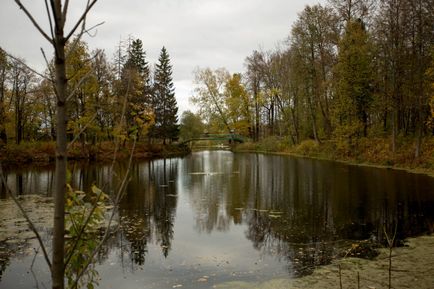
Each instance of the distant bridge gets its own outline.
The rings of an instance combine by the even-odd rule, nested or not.
[[[236,134],[204,134],[197,138],[195,138],[189,139],[182,142],[182,144],[184,144],[196,141],[228,141],[229,143],[233,143],[237,142],[238,143],[242,143],[244,142],[244,138],[240,135]]]

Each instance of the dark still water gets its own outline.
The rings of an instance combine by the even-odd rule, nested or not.
[[[352,166],[331,162],[281,156],[254,154],[236,154],[226,151],[206,151],[194,153],[187,157],[136,163],[132,169],[131,180],[119,211],[120,231],[108,242],[99,256],[97,268],[101,278],[98,288],[181,288],[212,288],[217,284],[235,280],[264,281],[273,278],[294,278],[311,272],[316,266],[329,263],[344,248],[356,240],[384,238],[383,227],[388,230],[398,224],[398,237],[403,238],[432,231],[434,227],[434,178],[392,170]],[[33,259],[33,254],[18,254],[2,264],[0,288],[35,288],[35,280],[28,270]],[[35,193],[50,196],[53,172],[49,170],[10,172],[7,179],[11,188],[23,194]],[[80,168],[71,166],[73,186],[86,190],[94,182],[107,189],[108,167],[96,166]],[[42,259],[39,255],[35,260],[39,284],[49,284],[49,277]]]

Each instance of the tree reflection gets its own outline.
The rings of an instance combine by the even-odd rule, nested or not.
[[[177,189],[175,183],[177,176],[177,161],[173,159],[165,159],[161,160],[156,160],[134,166],[132,170],[133,176],[128,185],[126,195],[122,201],[120,207],[120,214],[121,226],[123,234],[122,238],[129,244],[129,248],[122,246],[123,250],[128,249],[132,262],[137,265],[144,265],[148,248],[148,243],[153,242],[161,247],[161,250],[164,257],[168,256],[171,249],[174,231],[173,227],[174,225],[177,201]]]
[[[1,282],[4,273],[10,262],[10,260],[11,250],[8,250],[7,248],[7,244],[3,243],[5,242],[0,242],[0,280]]]
[[[232,152],[221,152],[217,154],[205,152],[198,155],[194,154],[183,162],[183,167],[180,169],[185,173],[184,178],[184,184],[188,185],[190,203],[195,213],[195,229],[199,232],[203,232],[210,233],[214,230],[223,232],[228,230],[233,219],[234,219],[226,207],[231,198],[237,198],[229,193],[233,185],[232,178],[239,173],[233,169],[235,166]]]
[[[231,225],[247,224],[246,236],[258,251],[286,260],[290,274],[297,276],[308,274],[317,266],[330,263],[347,246],[354,242],[367,239],[384,240],[384,229],[390,231],[393,225],[398,223],[398,237],[403,238],[426,231],[429,227],[426,223],[432,224],[434,214],[433,201],[420,203],[418,199],[426,199],[429,192],[423,189],[423,182],[429,182],[429,178],[419,178],[414,175],[397,172],[393,174],[389,171],[311,160],[253,154],[242,155],[211,152],[187,159],[185,181],[189,186],[189,197],[196,216],[196,231],[210,233],[214,230],[229,230]],[[417,194],[409,193],[416,190]]]
[[[432,194],[433,180],[427,177],[403,172],[351,166],[324,161],[256,154],[235,154],[220,151],[194,153],[185,159],[164,159],[138,163],[133,166],[125,197],[122,201],[119,211],[120,230],[106,245],[100,253],[100,263],[108,257],[110,251],[118,253],[124,268],[142,266],[146,263],[151,245],[161,249],[161,256],[167,257],[171,254],[178,194],[183,198],[182,207],[193,214],[193,226],[198,235],[229,231],[235,226],[242,226],[246,237],[256,250],[276,258],[285,263],[291,275],[298,276],[310,273],[314,267],[331,262],[342,248],[358,240],[371,239],[384,240],[384,231],[391,233],[397,224],[399,239],[434,230],[434,198]],[[74,187],[86,191],[95,182],[109,194],[116,186],[117,179],[110,180],[108,166],[89,166],[84,168],[71,166],[71,181]],[[9,174],[8,181],[13,189],[21,187],[26,195],[30,182],[38,187],[38,191],[47,192],[53,174],[49,172],[23,172],[21,186],[17,174]],[[126,169],[126,164],[119,163],[117,169],[120,177]]]

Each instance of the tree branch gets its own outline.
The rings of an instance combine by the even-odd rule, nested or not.
[[[85,19],[86,18],[88,13],[91,9],[96,3],[99,0],[94,0],[89,4],[87,5],[86,9],[75,25],[70,32],[65,38],[65,41],[68,41],[77,29]],[[16,0],[14,1],[18,1],[20,0]]]
[[[49,64],[48,58],[46,56],[45,52],[42,47],[40,49],[44,59],[47,66],[47,67],[50,77],[49,81],[54,84],[54,71],[53,73],[52,68]],[[55,90],[55,87],[54,88]]]
[[[64,21],[66,21],[66,17],[69,5],[69,0],[66,0],[64,4],[64,7],[62,13]]]
[[[41,73],[37,72],[36,70],[32,68],[28,65],[22,60],[14,56],[7,52],[8,51],[3,50],[7,57],[8,57],[18,62],[26,67],[34,73],[46,80],[52,81],[51,79]]]
[[[72,145],[87,128],[91,123],[97,116],[98,112],[96,112],[92,117],[86,124],[79,132],[69,144],[68,144],[67,148],[69,151],[69,149]]]
[[[38,232],[32,221],[30,219],[28,215],[18,200],[15,196],[11,191],[6,181],[3,171],[1,163],[0,164],[0,175],[1,181],[6,189],[6,190],[9,195],[13,200],[28,223],[28,224],[30,228],[36,236],[36,237],[43,252],[44,257],[51,272],[52,268],[51,262],[49,258],[45,247],[41,237]]]
[[[84,81],[88,79],[91,75],[92,71],[89,71],[87,74],[82,77],[78,83],[67,97],[66,99],[67,101],[71,99],[74,95],[74,94],[83,83]]]
[[[21,2],[21,0],[14,0],[19,7],[27,16],[32,23],[36,28],[42,35],[50,44],[54,45],[53,39],[49,37],[46,33],[40,26],[36,21],[34,18],[26,8]],[[97,0],[93,0],[95,1]]]
[[[113,203],[114,207],[107,226],[107,229],[102,239],[93,252],[91,256],[82,269],[77,275],[75,282],[71,288],[76,288],[79,280],[85,272],[91,263],[103,244],[108,238],[109,230],[114,217],[115,213],[120,201],[125,193],[124,190],[127,183],[130,170],[132,162],[133,154],[135,149],[136,143],[136,139],[134,139],[133,146],[130,156],[128,165],[127,170],[117,191],[116,197]],[[125,95],[121,116],[121,126],[124,121],[126,110],[128,96],[130,88],[131,78],[129,78]],[[117,156],[117,152],[119,148],[119,142],[117,138],[116,142],[112,165],[111,164],[110,172],[111,176],[110,179],[113,179],[113,171],[115,163]]]
[[[54,31],[53,26],[52,19],[48,4],[48,0],[45,0],[45,2],[46,10],[49,22],[51,37],[51,39],[54,39]]]
[[[105,25],[105,21],[101,22],[93,26],[88,29],[84,30],[84,33],[88,34],[91,37],[95,37],[97,32],[96,31],[95,35],[91,35],[90,32],[92,30],[98,27],[103,25],[104,23]]]
[[[128,177],[131,169],[133,154],[135,149],[136,143],[136,139],[134,139],[133,146],[131,151],[128,165],[127,170],[122,181],[117,193],[116,198],[114,202],[114,208],[111,215],[108,223],[107,228],[103,237],[97,246],[92,253],[90,257],[82,267],[80,272],[77,273],[77,276],[75,281],[71,288],[76,288],[79,280],[86,271],[89,266],[93,261],[96,255],[99,251],[104,243],[108,239],[110,230],[109,230],[114,217],[116,209],[119,205],[120,200],[123,198],[125,192],[125,188],[128,181]]]
[[[90,221],[92,216],[98,205],[98,203],[100,199],[103,192],[101,189],[96,200],[84,223],[80,229],[79,233],[69,254],[66,258],[66,260],[64,264],[65,270],[69,263],[75,252],[74,252],[78,245],[80,240],[84,233],[86,228],[88,225]]]

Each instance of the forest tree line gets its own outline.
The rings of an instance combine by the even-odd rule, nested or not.
[[[245,60],[245,72],[241,74],[230,74],[225,68],[213,69],[206,68],[195,71],[195,92],[192,100],[199,108],[198,114],[213,132],[233,130],[256,141],[269,137],[279,137],[295,145],[309,139],[317,142],[334,141],[348,147],[361,138],[390,138],[390,151],[395,151],[401,138],[408,139],[414,143],[414,153],[417,158],[420,154],[421,144],[424,138],[433,136],[432,122],[434,115],[434,60],[434,0],[331,0],[325,5],[306,6],[293,25],[284,47],[268,51],[254,51]],[[194,115],[186,114],[188,123]]]
[[[114,139],[118,137],[125,141],[134,137],[142,140],[163,142],[170,141],[177,138],[179,132],[177,115],[178,111],[172,76],[172,67],[167,49],[163,47],[155,67],[151,67],[146,58],[146,54],[141,39],[130,39],[120,42],[113,59],[109,59],[102,48],[90,51],[86,43],[82,41],[72,41],[66,46],[67,54],[66,66],[68,82],[68,122],[67,127],[70,140],[79,139],[84,143],[95,143]],[[47,60],[47,69],[42,75],[26,65],[25,61],[10,54],[0,48],[0,147],[12,143],[18,144],[22,142],[56,140],[56,98],[53,88],[54,62]]]

